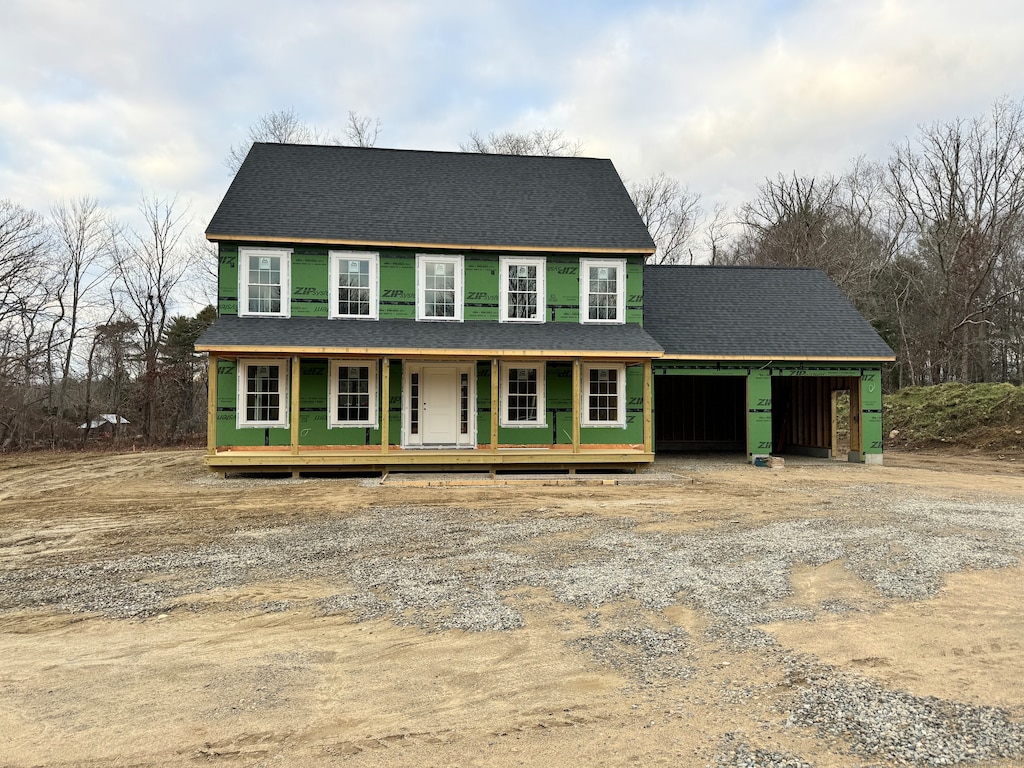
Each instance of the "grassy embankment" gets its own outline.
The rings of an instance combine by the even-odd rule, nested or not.
[[[905,388],[885,396],[883,422],[888,446],[907,449],[938,448],[947,446],[973,450],[1024,451],[1024,387],[1007,384],[971,384],[949,383],[935,386]]]

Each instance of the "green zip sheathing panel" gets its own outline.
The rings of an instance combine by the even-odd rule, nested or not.
[[[329,248],[297,244],[292,250],[290,261],[290,315],[297,317],[329,317]],[[414,319],[416,315],[416,252],[391,249],[372,251],[379,254],[379,317],[383,319]],[[499,319],[500,253],[463,253],[463,306],[465,321],[495,321]],[[546,322],[576,322],[580,320],[579,258],[596,258],[589,255],[538,254],[530,253],[529,258],[544,257],[546,262],[545,276]],[[218,269],[218,308],[221,315],[238,315],[239,289],[239,243],[219,244]],[[643,262],[641,257],[626,257],[625,322],[642,324]]]
[[[769,453],[777,449],[781,437],[784,450],[790,435],[791,425],[782,421],[790,417],[781,411],[786,405],[773,397],[773,389],[790,397],[792,391],[799,391],[805,403],[812,403],[816,413],[796,415],[805,422],[822,422],[818,425],[802,423],[799,432],[814,428],[824,434],[823,421],[831,416],[828,398],[809,392],[810,385],[796,384],[799,379],[814,379],[818,388],[841,390],[859,385],[861,397],[860,414],[863,455],[882,453],[882,400],[880,367],[876,364],[855,364],[840,366],[833,363],[806,363],[778,364],[771,361],[729,361],[701,363],[682,361],[656,361],[653,366],[656,390],[660,377],[689,376],[743,376],[746,380],[745,410],[746,430],[746,443],[748,458]],[[656,396],[655,405],[656,422],[668,417],[659,413],[660,409],[671,408],[674,401],[660,404]]]
[[[291,433],[289,428],[267,428],[263,427],[239,428],[237,424],[237,366],[234,360],[219,360],[217,375],[217,399],[216,442],[217,446],[290,446]],[[285,360],[273,361],[282,366],[282,374],[287,378],[290,362]],[[288,409],[287,397],[282,404],[283,408]]]

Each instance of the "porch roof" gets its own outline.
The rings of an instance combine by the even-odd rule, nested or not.
[[[547,323],[500,323],[491,321],[427,322],[404,319],[362,320],[293,317],[281,318],[222,316],[195,342],[197,351],[227,354],[357,354],[402,356],[505,357],[585,357],[656,358],[662,356],[662,347],[638,324],[596,325],[563,322]]]

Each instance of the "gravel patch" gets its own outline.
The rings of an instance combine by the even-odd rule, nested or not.
[[[974,706],[886,689],[872,680],[845,674],[831,667],[798,662],[787,670],[787,681],[800,689],[789,716],[789,724],[812,727],[821,735],[841,737],[847,741],[851,753],[885,760],[886,764],[942,766],[1024,756],[1024,726],[1010,721],[1005,710],[994,707]]]
[[[511,595],[523,587],[545,588],[559,601],[587,610],[628,598],[654,611],[679,603],[716,616],[719,634],[742,644],[743,635],[759,647],[764,641],[745,630],[753,625],[815,617],[817,611],[837,613],[850,607],[832,600],[817,608],[790,605],[792,570],[798,566],[820,566],[836,560],[875,587],[879,600],[918,600],[935,594],[948,572],[1013,566],[1024,551],[1024,513],[1015,506],[997,503],[896,502],[887,524],[861,525],[844,518],[792,520],[738,530],[732,525],[691,534],[669,535],[637,530],[634,519],[595,516],[518,518],[494,521],[487,514],[459,509],[384,508],[280,528],[243,530],[208,545],[64,566],[42,553],[29,568],[0,570],[0,611],[36,607],[136,619],[172,609],[187,597],[274,579],[319,579],[338,586],[335,595],[308,607],[323,615],[351,612],[356,619],[386,617],[432,631],[456,628],[475,631],[516,629],[524,623]],[[302,601],[264,606],[269,611],[305,606]]]
[[[743,733],[727,733],[722,741],[721,750],[716,756],[714,764],[716,768],[814,768],[813,764],[804,761],[797,757],[785,753],[757,748],[752,748],[745,742]]]
[[[671,679],[687,679],[695,676],[695,670],[686,663],[689,659],[689,635],[679,627],[662,632],[649,627],[630,627],[610,630],[600,634],[583,637],[569,643],[570,647],[587,652],[598,661],[646,685],[662,682]]]

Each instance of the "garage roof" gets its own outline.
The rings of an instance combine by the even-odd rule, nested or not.
[[[819,270],[803,268],[681,266],[645,266],[644,271],[644,328],[663,346],[667,358],[780,360],[793,359],[892,361],[896,355],[826,274]]]

